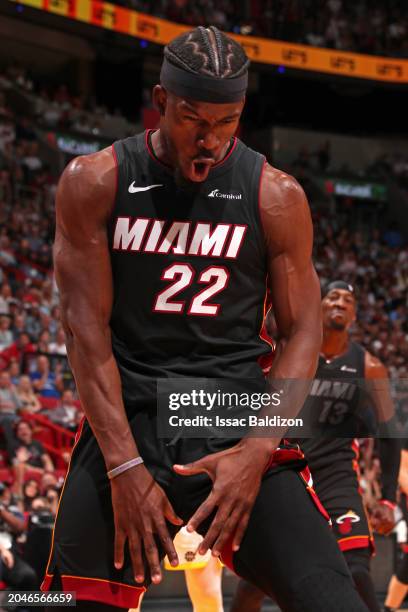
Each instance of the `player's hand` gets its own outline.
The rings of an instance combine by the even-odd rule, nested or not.
[[[172,566],[178,565],[178,557],[165,520],[175,525],[182,525],[183,521],[175,513],[167,497],[162,489],[154,480],[145,466],[140,465],[123,473],[111,480],[112,501],[115,527],[114,562],[116,569],[122,568],[124,560],[124,548],[127,539],[128,541],[135,581],[141,584],[145,579],[145,571],[143,562],[142,551],[144,549],[153,583],[159,583],[162,577],[158,550],[154,535],[158,536]]]
[[[382,535],[389,535],[393,529],[395,525],[395,518],[394,511],[391,507],[386,504],[377,501],[372,511],[370,519],[373,529],[378,533]]]
[[[217,509],[216,514],[205,536],[198,549],[199,554],[204,555],[210,547],[214,556],[219,556],[225,544],[233,536],[232,545],[233,552],[238,550],[245,532],[256,497],[258,493],[265,468],[275,447],[269,440],[252,439],[248,438],[229,449],[224,451],[208,455],[192,463],[184,465],[174,465],[173,469],[180,475],[189,476],[205,472],[213,482],[212,491],[188,522],[187,530],[192,532]]]

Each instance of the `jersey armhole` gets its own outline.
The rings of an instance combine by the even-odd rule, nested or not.
[[[264,173],[267,163],[266,158],[263,156],[262,166],[260,171],[258,183],[258,196],[257,213],[258,221],[260,229],[261,234],[265,241],[265,234],[262,220],[261,207],[261,189],[262,181]]]
[[[115,143],[112,143],[111,148],[115,166],[115,191],[111,209],[109,216],[109,221],[112,222],[113,217],[116,207],[116,203],[118,194],[119,186],[119,163],[115,147]]]

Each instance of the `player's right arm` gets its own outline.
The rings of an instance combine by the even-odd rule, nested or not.
[[[114,203],[116,188],[116,168],[111,149],[106,149],[98,153],[73,160],[63,173],[58,186],[56,202],[56,233],[54,249],[54,263],[62,310],[62,322],[66,335],[67,352],[85,414],[96,438],[104,458],[108,471],[139,455],[123,404],[119,371],[112,351],[110,321],[113,298],[113,281],[108,243],[107,226]],[[161,578],[160,564],[153,534],[158,532],[170,560],[177,563],[177,556],[164,519],[180,524],[165,494],[142,464],[121,474],[111,481],[112,499],[115,522],[115,567],[123,566],[125,541],[128,540],[135,575],[140,583],[144,578],[142,555],[142,544],[146,553],[153,581],[158,582]]]

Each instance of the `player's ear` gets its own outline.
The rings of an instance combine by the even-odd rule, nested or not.
[[[161,116],[164,116],[166,108],[167,100],[167,91],[160,85],[155,85],[153,89],[153,103],[159,112]]]

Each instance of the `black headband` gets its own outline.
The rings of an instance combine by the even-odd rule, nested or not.
[[[212,77],[201,74],[196,74],[179,68],[164,58],[161,70],[160,79],[162,86],[172,93],[180,97],[193,99],[199,101],[215,103],[231,103],[241,101],[245,96],[248,83],[248,73],[246,72],[240,76],[233,78],[226,78]]]
[[[355,297],[356,292],[354,288],[351,284],[341,280],[336,280],[338,281],[333,281],[327,284],[322,292],[324,297],[331,291],[335,289],[339,289],[348,291],[349,292]]]

